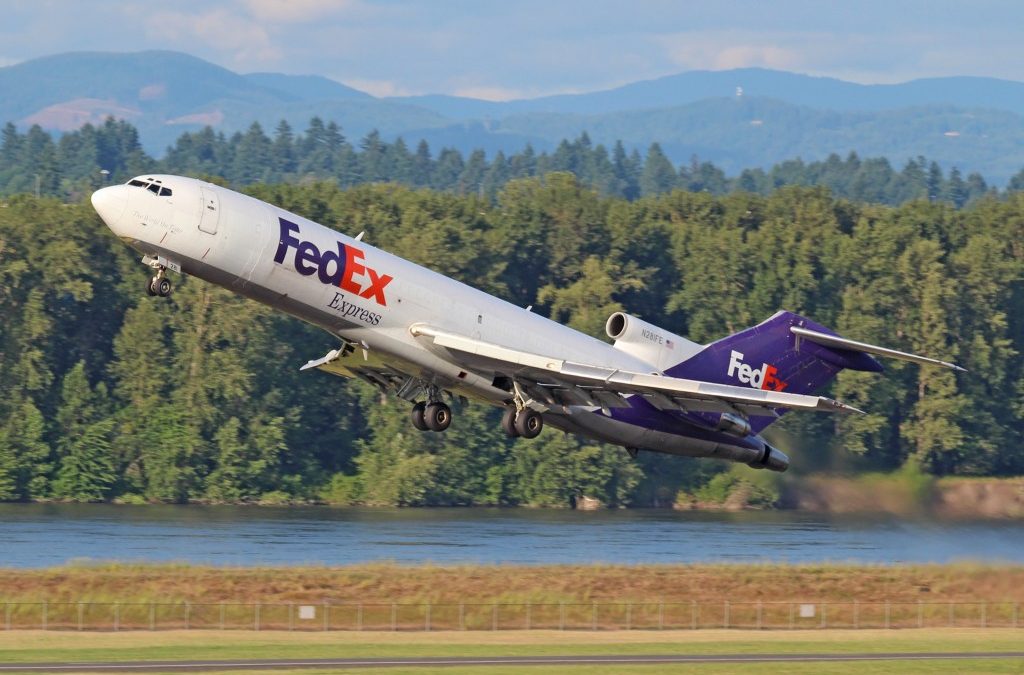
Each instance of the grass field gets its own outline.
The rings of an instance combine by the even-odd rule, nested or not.
[[[341,567],[305,567],[257,568],[135,564],[84,564],[38,570],[0,569],[0,601],[21,602],[181,602],[205,603],[234,602],[297,603],[343,602],[456,603],[719,602],[725,600],[761,601],[878,602],[1024,602],[1024,567],[972,564],[891,566],[875,565],[695,565],[449,566],[376,564]]]
[[[536,655],[672,654],[841,653],[1013,651],[1024,649],[1024,631],[1008,629],[938,629],[889,631],[739,631],[593,632],[513,631],[491,634],[450,632],[436,633],[335,633],[329,634],[274,632],[263,633],[171,631],[159,633],[139,632],[111,634],[22,631],[0,634],[0,663],[67,661],[288,658]],[[1024,659],[998,660],[981,658],[963,661],[749,664],[702,664],[626,666],[536,666],[524,670],[530,673],[582,672],[629,673],[696,672],[717,673],[779,671],[802,673],[888,673],[893,672],[1024,673]],[[492,672],[496,667],[366,669],[372,673]],[[517,667],[504,667],[510,673]]]

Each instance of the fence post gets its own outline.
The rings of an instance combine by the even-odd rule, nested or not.
[[[191,607],[190,603],[187,600],[185,603],[185,629],[188,630],[190,629]]]
[[[459,606],[459,629],[464,632],[465,628],[465,614],[464,603],[460,601]]]
[[[859,600],[854,600],[854,628],[859,630]]]
[[[492,607],[492,631],[496,631],[498,623],[498,606],[496,602]]]
[[[565,616],[565,608],[564,601],[560,601],[559,605],[560,609],[559,616],[559,630],[564,632]]]
[[[361,632],[363,629],[363,625],[364,621],[363,616],[363,604],[360,602],[357,607],[357,618],[358,630]]]
[[[794,629],[795,618],[795,614],[794,609],[795,611],[794,603],[790,602],[789,605],[789,626],[790,630]]]
[[[1018,627],[1018,603],[1014,601],[1013,608],[1013,627],[1016,628]]]
[[[47,601],[43,601],[42,606],[42,630],[48,630],[48,605]]]
[[[261,605],[257,602],[254,607],[254,619],[255,631],[259,632],[260,628],[260,615]]]
[[[221,601],[219,609],[219,626],[220,630],[225,630],[225,603]]]
[[[955,611],[953,602],[950,602],[948,607],[949,611],[949,618],[948,624],[951,628],[955,623],[954,614]]]
[[[664,630],[664,602],[659,602],[658,611],[658,630]]]
[[[725,599],[724,604],[724,609],[723,628],[728,630],[729,626],[730,612],[730,608],[729,601]]]
[[[597,604],[595,600],[592,605],[592,631],[597,631]]]
[[[425,631],[430,633],[431,627],[431,606],[430,602],[427,602],[425,612]]]
[[[526,630],[532,630],[532,605],[528,602],[526,605]]]
[[[10,632],[11,629],[11,609],[10,602],[5,602],[5,629]],[[1015,609],[1015,617],[1016,615],[1016,607]]]
[[[150,631],[155,631],[155,604],[151,601],[149,608]]]
[[[822,605],[821,628],[827,628],[827,603],[823,601]]]
[[[391,628],[392,632],[397,630],[396,624],[397,618],[396,613],[397,615],[397,609],[396,605],[393,601],[391,604]]]
[[[695,600],[691,602],[691,624],[692,630],[697,630],[699,623],[698,616],[699,618],[699,606]]]
[[[923,627],[923,606],[922,601],[918,600],[918,617],[917,626],[919,629]]]
[[[328,614],[328,603],[324,600],[322,604],[323,620],[322,624],[323,626],[323,631],[327,633],[329,623]]]
[[[982,602],[981,625],[982,629],[987,627],[987,601]]]
[[[120,628],[120,618],[119,603],[115,602],[114,605],[114,624],[113,631],[118,632]]]
[[[79,600],[77,609],[78,609],[77,615],[78,621],[78,631],[83,631],[83,625],[84,603]]]
[[[888,629],[890,628],[890,602],[886,599],[884,608],[885,610],[885,628]]]
[[[627,602],[626,621],[626,631],[631,630],[632,626],[631,627],[632,602],[628,603]]]
[[[756,626],[757,630],[762,630],[762,601],[758,599],[757,604],[757,609]]]

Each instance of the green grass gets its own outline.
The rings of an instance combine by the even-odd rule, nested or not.
[[[110,633],[19,631],[0,634],[0,662],[196,659],[375,657],[537,655],[724,654],[837,652],[842,653],[1011,651],[1024,649],[1024,629],[940,629],[889,631],[875,630],[850,631],[834,630],[797,632],[771,631],[741,631],[601,632],[513,631],[493,633],[320,633],[191,631]]]

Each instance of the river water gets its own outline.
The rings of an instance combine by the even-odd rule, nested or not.
[[[1024,563],[1024,521],[945,522],[885,518],[837,518],[790,512],[707,513],[660,510],[585,511],[475,508],[395,509],[280,507],[74,505],[0,505],[0,567],[43,567],[84,559],[99,561],[173,561],[235,565],[348,564],[375,561],[454,563],[541,564],[545,563],[828,562],[904,563],[965,560]]]

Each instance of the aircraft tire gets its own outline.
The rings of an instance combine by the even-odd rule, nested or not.
[[[149,296],[153,297],[158,294],[155,286],[157,281],[157,277],[153,277],[146,283],[146,291]]]
[[[172,286],[171,281],[166,278],[162,278],[156,281],[155,286],[157,293],[160,297],[167,297],[171,294]]]
[[[430,430],[426,423],[425,414],[426,402],[418,402],[411,408],[411,420],[414,427],[415,428],[420,431],[428,431]]]
[[[519,437],[519,433],[516,429],[515,423],[516,417],[516,407],[507,407],[502,418],[501,425],[506,434],[511,438],[515,438]]]
[[[449,406],[442,402],[434,402],[427,405],[424,412],[424,419],[427,426],[431,431],[442,432],[448,428],[452,419],[452,415]]]
[[[522,411],[516,416],[515,425],[515,429],[522,438],[531,439],[539,435],[543,428],[543,418],[540,413],[527,408]]]

